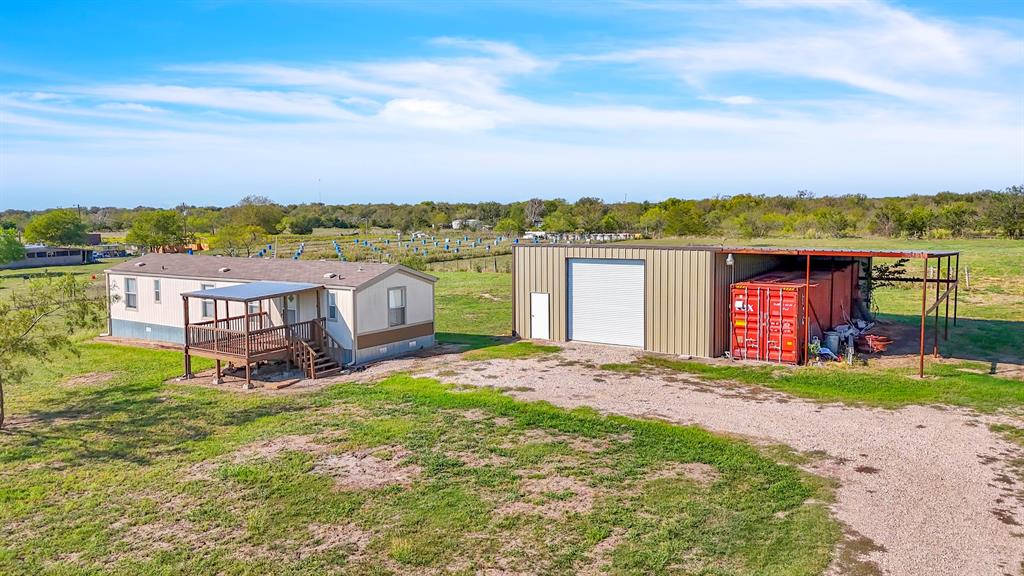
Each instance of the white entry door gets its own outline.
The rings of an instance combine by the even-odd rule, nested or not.
[[[589,259],[570,259],[568,266],[568,293],[569,313],[568,338],[572,340],[640,347],[644,347],[645,269],[643,260]]]
[[[531,293],[531,298],[530,302],[531,308],[531,338],[537,339],[550,340],[549,294],[545,293]]]

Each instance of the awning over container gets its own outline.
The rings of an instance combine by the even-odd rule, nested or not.
[[[182,297],[242,302],[250,302],[284,296],[310,290],[323,288],[323,285],[308,283],[259,281],[254,282],[183,293]]]

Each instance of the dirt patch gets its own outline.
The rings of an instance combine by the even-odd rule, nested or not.
[[[337,487],[343,489],[372,489],[395,485],[410,485],[422,472],[422,467],[404,461],[411,453],[399,447],[379,447],[338,454],[328,455],[316,461],[311,472],[333,478]]]
[[[684,479],[695,483],[701,486],[709,486],[713,484],[720,478],[721,474],[714,466],[703,463],[692,462],[690,463],[672,463],[655,471],[647,476],[647,480],[674,479]]]
[[[551,519],[558,519],[574,513],[582,514],[588,512],[592,509],[596,494],[595,490],[583,482],[575,478],[554,474],[541,478],[526,478],[521,481],[520,490],[523,494],[523,499],[501,505],[495,512],[500,516],[535,514]]]
[[[494,467],[507,465],[512,461],[508,458],[501,455],[492,453],[488,454],[481,454],[469,451],[447,451],[444,455],[461,461],[468,466],[476,468],[485,467]]]
[[[836,499],[829,510],[861,538],[844,549],[862,550],[868,564],[857,569],[867,575],[873,564],[883,574],[962,574],[1002,576],[1024,556],[1024,539],[1013,522],[1024,525],[1024,502],[1020,496],[1023,482],[1009,471],[1015,459],[1023,457],[1020,449],[987,428],[987,424],[999,422],[1000,416],[981,416],[960,408],[910,406],[894,410],[812,402],[767,389],[723,382],[706,382],[677,373],[663,381],[663,372],[616,377],[591,366],[634,361],[638,352],[614,347],[567,343],[559,354],[561,361],[522,359],[513,362],[493,360],[480,373],[467,369],[480,364],[458,363],[463,374],[450,380],[457,385],[493,386],[491,376],[498,375],[508,394],[527,401],[546,401],[565,408],[587,406],[601,411],[635,417],[653,416],[675,424],[696,425],[757,443],[787,445],[801,453],[829,454],[829,458],[800,464],[807,470],[836,481]],[[538,441],[559,441],[550,435],[533,438]],[[525,392],[514,391],[519,387],[533,388]],[[994,456],[980,460],[978,453]]]
[[[113,372],[91,372],[66,379],[60,383],[62,387],[73,387],[99,385],[108,382],[117,375]]]
[[[212,479],[217,469],[226,464],[237,464],[252,460],[273,458],[283,452],[290,451],[303,452],[316,455],[325,454],[330,450],[329,446],[315,442],[311,436],[303,435],[288,435],[260,441],[245,445],[226,455],[199,462],[187,468],[184,473],[184,479],[189,480],[205,480]]]
[[[480,296],[481,298],[497,302],[501,302],[503,300],[489,293],[481,293]]]
[[[274,546],[240,546],[232,556],[242,560],[257,558],[284,561],[303,560],[312,556],[334,551],[346,552],[347,561],[351,562],[359,560],[363,552],[372,538],[373,534],[352,524],[339,525],[315,523],[307,526],[308,536],[279,543]]]

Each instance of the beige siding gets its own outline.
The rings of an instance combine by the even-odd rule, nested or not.
[[[109,273],[108,278],[111,297],[110,312],[111,319],[181,328],[184,318],[181,294],[201,290],[203,285],[211,285],[218,288],[240,284],[236,282],[174,278]],[[352,346],[351,327],[353,323],[353,291],[344,289],[331,289],[336,295],[340,319],[327,322],[329,332],[344,346]],[[299,321],[310,320],[316,317],[316,299],[314,291],[299,294]],[[123,289],[125,277],[136,278],[138,289],[138,309],[127,309]],[[272,325],[283,325],[282,297],[278,297],[264,302],[264,311],[268,313]],[[212,318],[202,318],[202,299],[189,298],[189,321],[196,322]],[[244,303],[228,302],[230,316],[244,315]],[[161,301],[155,303],[153,285],[158,278],[161,283]],[[321,312],[326,317],[328,313],[327,295],[324,291],[321,303]],[[218,317],[224,317],[224,301],[218,304]]]
[[[362,334],[389,329],[388,320],[388,289],[395,287],[406,287],[406,325],[434,321],[434,296],[432,283],[417,276],[399,271],[384,277],[378,281],[357,291],[355,298],[357,310],[356,316],[357,324],[357,334]]]
[[[733,281],[739,282],[771,270],[779,265],[781,261],[780,257],[771,255],[734,254],[734,270],[725,264],[727,253],[717,253],[714,259],[714,266],[715,270],[712,299],[713,321],[711,350],[713,356],[721,356],[728,350],[730,329],[730,286]]]
[[[567,260],[571,258],[603,258],[644,260],[645,267],[645,349],[662,353],[701,356],[712,356],[713,283],[716,264],[713,251],[700,250],[581,246],[518,246],[513,253],[515,280],[513,291],[515,302],[514,328],[521,337],[530,338],[530,292],[550,293],[551,338],[563,342],[567,337]]]
[[[158,278],[152,276],[117,274],[108,274],[111,298],[117,300],[110,303],[110,314],[113,319],[168,326],[182,327],[184,322],[181,293],[200,290],[203,284],[224,287],[238,284],[238,282],[218,282],[176,278]],[[127,308],[123,289],[126,276],[137,280],[138,304],[136,309]],[[192,322],[202,320],[202,301],[197,299],[190,299],[189,315]],[[161,281],[161,300],[158,304],[154,298],[154,282],[157,278]],[[231,303],[230,311],[232,315],[243,314],[243,305],[239,303]],[[224,304],[220,303],[219,314],[223,316]]]

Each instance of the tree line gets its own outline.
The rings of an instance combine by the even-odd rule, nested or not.
[[[149,247],[188,244],[200,236],[217,247],[250,254],[266,243],[269,236],[280,233],[309,234],[316,228],[370,229],[374,227],[406,231],[448,228],[456,219],[494,228],[497,233],[516,234],[533,228],[555,233],[632,232],[653,237],[719,235],[752,238],[779,236],[823,237],[870,236],[923,238],[974,237],[1024,238],[1024,186],[1013,186],[1000,191],[985,190],[966,194],[944,193],[872,199],[864,195],[820,196],[804,190],[792,196],[739,195],[695,200],[670,198],[660,202],[606,202],[590,196],[574,201],[534,198],[526,201],[506,203],[487,201],[475,203],[422,202],[415,204],[376,203],[335,205],[318,203],[282,205],[260,196],[249,196],[230,207],[181,205],[174,209],[92,207],[31,212],[8,210],[0,213],[0,227],[8,237],[18,232],[25,241],[55,244],[81,244],[89,231],[127,231],[126,242]]]

